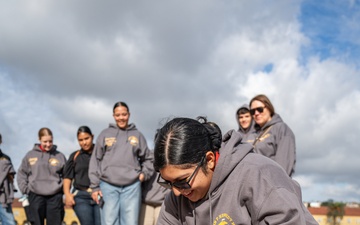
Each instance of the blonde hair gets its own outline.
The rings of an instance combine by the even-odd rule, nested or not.
[[[38,133],[39,140],[42,138],[40,137],[47,136],[53,136],[52,132],[49,128],[45,127],[44,127],[40,129]]]

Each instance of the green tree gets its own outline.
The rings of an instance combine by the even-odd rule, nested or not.
[[[327,215],[328,221],[329,224],[334,225],[340,225],[341,223],[341,221],[345,213],[345,203],[339,202],[335,202],[332,200],[327,201],[329,202],[322,203],[322,206],[326,206],[328,209]]]

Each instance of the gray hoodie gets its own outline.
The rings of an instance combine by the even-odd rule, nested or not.
[[[158,220],[158,225],[172,224],[173,225],[209,225],[232,224],[237,225],[244,224],[263,225],[267,224],[308,225],[313,225],[318,224],[306,208],[302,202],[301,195],[301,190],[297,182],[291,179],[277,163],[259,154],[252,153],[252,146],[249,144],[241,143],[241,135],[233,130],[227,133],[224,137],[224,142],[220,152],[220,157],[214,172],[208,193],[206,197],[194,203],[183,196],[177,197],[172,193],[166,196]]]
[[[252,118],[250,126],[246,129],[243,129],[240,124],[239,119],[239,115],[237,113],[240,109],[245,109],[250,110],[249,105],[247,104],[245,104],[238,108],[236,112],[236,120],[238,124],[238,133],[239,131],[242,135],[243,136],[242,141],[244,142],[251,142],[251,139],[250,141],[248,140],[248,136],[255,131],[254,125],[254,121]],[[252,117],[251,114],[250,116]]]
[[[255,125],[256,131],[252,133],[252,138],[249,137],[249,139],[255,140],[254,136],[259,138],[255,145],[255,152],[263,155],[272,159],[283,167],[289,176],[292,176],[295,170],[296,158],[296,151],[295,138],[294,134],[290,128],[283,121],[279,115],[275,113],[270,121],[268,122],[261,128],[257,125]],[[263,133],[267,133],[263,135]]]
[[[90,160],[89,169],[90,188],[91,188],[95,191],[99,190],[99,184],[101,180],[116,186],[124,186],[129,185],[137,181],[140,173],[144,174],[146,181],[150,178],[154,171],[151,156],[148,152],[149,150],[145,138],[136,128],[134,124],[130,124],[126,129],[121,129],[115,124],[110,124],[108,128],[104,129],[100,134],[97,139],[93,153]]]
[[[30,191],[38,195],[53,195],[62,192],[63,178],[63,170],[66,160],[65,155],[55,149],[57,149],[57,145],[53,145],[49,151],[42,151],[39,144],[35,144],[33,149],[27,153],[23,159],[21,164],[18,170],[17,176],[17,180],[18,186],[20,190],[23,194],[29,194]]]
[[[14,190],[15,192],[14,184],[12,180],[9,180],[9,175],[14,176],[16,172],[15,171],[12,164],[10,159],[7,155],[3,154],[1,150],[0,151],[0,198],[0,202],[2,205],[2,207],[6,208],[7,206],[13,202],[14,196]]]
[[[163,187],[157,183],[157,179],[159,174],[155,172],[151,177],[150,179],[142,183],[142,202],[145,204],[150,205],[156,207],[161,205],[165,197],[170,191],[170,189],[167,189]],[[153,151],[149,151],[152,157],[153,159]]]

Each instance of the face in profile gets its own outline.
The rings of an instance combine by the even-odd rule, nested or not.
[[[255,100],[251,103],[250,110],[253,113],[251,113],[256,124],[257,124],[261,127],[263,127],[267,122],[271,120],[271,115],[269,110],[268,110],[263,102],[256,100]]]
[[[114,119],[116,123],[119,128],[123,129],[127,128],[130,114],[127,109],[127,108],[123,106],[119,106],[115,108],[113,115]]]
[[[82,150],[87,151],[92,150],[93,144],[93,135],[90,134],[85,132],[80,132],[78,135],[78,142]]]
[[[45,150],[48,151],[52,148],[53,144],[53,137],[50,135],[43,135],[45,136],[41,136],[40,141],[39,139],[41,147]]]
[[[245,129],[249,128],[251,124],[252,118],[250,112],[242,114],[240,114],[238,116],[239,123],[242,128]]]

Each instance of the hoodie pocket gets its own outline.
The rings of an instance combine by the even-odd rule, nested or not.
[[[109,183],[121,186],[125,186],[134,183],[138,178],[139,174],[140,173],[133,168],[134,167],[116,166],[109,166],[105,168],[104,168],[103,172],[102,177],[104,181],[108,181]]]

